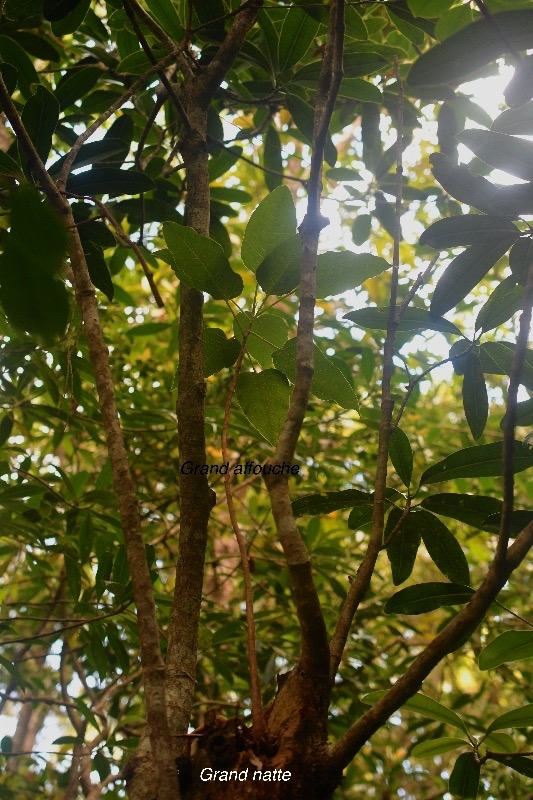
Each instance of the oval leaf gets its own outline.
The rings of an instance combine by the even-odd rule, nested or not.
[[[255,429],[273,446],[277,444],[289,406],[290,396],[290,387],[286,378],[279,370],[270,369],[257,373],[241,373],[237,384],[236,393],[238,402],[244,414]]]
[[[415,526],[407,524],[409,518],[408,516],[400,528],[396,531],[386,549],[391,568],[394,585],[399,585],[409,578],[412,572],[421,540],[420,534]],[[402,516],[401,509],[394,507],[390,511],[384,533],[385,541],[391,535]]]
[[[409,523],[419,531],[425,546],[432,560],[445,577],[455,583],[468,586],[470,582],[470,574],[467,559],[459,543],[446,526],[434,515],[423,509],[416,509],[409,517]]]
[[[456,761],[449,780],[449,790],[454,796],[468,800],[475,800],[478,794],[480,775],[480,764],[477,762],[473,753],[468,752],[460,755]]]
[[[134,195],[154,189],[156,184],[144,173],[133,170],[125,170],[109,167],[92,169],[83,173],[69,176],[66,187],[68,192],[80,195],[96,195],[107,194],[111,196]]]
[[[218,372],[224,368],[232,366],[238,358],[240,350],[239,343],[234,339],[228,339],[222,329],[218,328],[206,328],[204,331],[204,339],[203,343],[204,349],[204,377],[208,377]]]
[[[411,480],[413,468],[413,453],[407,435],[399,427],[395,427],[392,432],[389,439],[389,455],[393,465],[402,481],[408,487]]]
[[[301,248],[301,242],[299,234],[295,234],[289,238],[279,243],[264,259],[257,269],[257,280],[262,289],[269,294],[283,295],[293,291],[298,285],[300,280]]]
[[[257,207],[252,214],[246,228],[243,238],[241,256],[243,261],[248,268],[255,272],[264,259],[276,246],[296,233],[296,213],[290,190],[285,186],[280,186],[270,193]]]
[[[479,666],[481,670],[487,670],[517,660],[525,660],[533,658],[533,630],[526,631],[507,631],[501,634],[482,650],[479,656]]]
[[[244,334],[248,329],[251,321],[253,323],[246,341],[246,350],[249,355],[260,363],[263,368],[272,367],[272,354],[274,350],[282,348],[288,337],[288,328],[283,318],[273,313],[265,313],[256,318],[252,318],[249,314],[242,312],[234,318],[233,328],[235,337],[238,342],[242,342]]]
[[[362,285],[367,280],[381,274],[390,268],[390,264],[383,258],[369,254],[356,254],[350,251],[330,252],[319,255],[317,260],[316,281],[316,298],[323,298],[336,295]]]
[[[385,604],[384,609],[386,613],[395,614],[405,614],[416,615],[429,612],[446,606],[463,605],[469,601],[474,592],[471,588],[457,584],[436,582],[430,582],[407,587],[394,594]]]
[[[469,351],[464,355],[463,362],[464,377],[462,391],[463,404],[466,418],[473,437],[476,440],[480,438],[484,431],[488,419],[489,407],[488,395],[484,376],[479,357],[474,351]]]
[[[398,326],[398,331],[434,330],[446,333],[461,335],[461,331],[451,322],[425,309],[417,308],[406,308],[400,319]],[[359,327],[381,330],[386,330],[388,326],[389,308],[375,308],[371,307],[349,312],[342,318],[354,321]]]
[[[483,177],[472,175],[465,164],[456,165],[442,153],[435,153],[430,156],[434,178],[439,182],[446,192],[454,198],[489,214],[494,212],[493,202],[499,188]],[[498,209],[499,213],[502,214],[502,209]]]
[[[191,228],[172,222],[165,222],[163,226],[163,233],[168,247],[173,257],[172,267],[179,279],[189,286],[208,293],[215,299],[230,299],[240,294],[243,288],[242,278],[232,270],[221,246],[210,238],[202,236]]]

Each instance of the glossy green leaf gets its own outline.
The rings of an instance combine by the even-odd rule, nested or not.
[[[485,276],[488,272],[508,250],[514,241],[514,235],[510,235],[506,240],[502,238],[496,241],[472,245],[452,260],[435,286],[430,307],[431,312],[437,315],[442,315],[454,307],[467,296],[470,292]]]
[[[82,24],[89,10],[90,4],[90,0],[79,0],[74,6],[74,0],[72,0],[72,9],[60,19],[52,22],[52,31],[54,35],[60,37],[68,35],[75,32]]]
[[[270,369],[257,373],[241,373],[237,383],[236,394],[238,402],[244,414],[255,429],[272,445],[276,446],[289,407],[290,395],[290,387],[286,378],[279,370]]]
[[[147,6],[152,15],[161,26],[166,33],[177,43],[181,42],[184,34],[176,8],[172,0],[147,0]]]
[[[409,517],[406,518],[399,529],[395,530],[402,516],[402,510],[393,506],[388,516],[384,534],[384,541],[390,540],[386,548],[387,555],[391,566],[392,577],[394,585],[399,585],[409,578],[412,572],[421,540],[420,534],[416,527],[408,524]]]
[[[286,98],[286,104],[294,123],[309,145],[313,143],[314,111],[313,107],[297,95],[289,94]],[[335,166],[337,159],[337,151],[328,133],[326,140],[324,151],[324,159],[331,167]]]
[[[514,755],[509,757],[497,756],[491,756],[491,759],[504,765],[529,778],[533,778],[533,759],[518,755]]]
[[[389,455],[392,463],[396,471],[401,479],[407,487],[410,485],[413,469],[413,454],[409,440],[406,434],[399,427],[395,427],[392,432],[389,439]]]
[[[277,245],[296,234],[296,213],[290,190],[285,186],[280,186],[265,197],[252,214],[246,227],[243,239],[241,255],[243,261],[248,268],[255,272],[264,259]]]
[[[408,6],[413,15],[423,17],[438,18],[453,5],[454,0],[408,0]]]
[[[358,401],[353,389],[344,374],[330,357],[324,354],[316,344],[313,349],[314,357],[314,373],[311,388],[312,394],[321,399],[334,402],[344,408],[351,409],[358,409]],[[274,365],[280,370],[294,383],[296,372],[296,339],[294,338],[288,341],[284,347],[273,354]]]
[[[470,173],[467,165],[462,164],[456,165],[443,154],[434,152],[430,157],[434,178],[439,182],[446,192],[454,198],[489,214],[494,214],[493,199],[499,188],[481,176],[475,176]],[[504,209],[497,209],[496,213],[504,214]]]
[[[487,389],[484,376],[479,357],[475,351],[470,351],[465,354],[463,365],[464,377],[462,391],[463,406],[468,424],[474,440],[479,439],[483,433],[488,420],[489,406]]]
[[[59,104],[54,95],[42,86],[38,86],[35,92],[26,102],[22,111],[21,119],[42,161],[46,162],[52,143],[52,139],[59,117]],[[24,159],[24,153],[20,154]]]
[[[468,752],[460,755],[456,761],[449,779],[449,790],[455,797],[467,800],[475,800],[478,795],[480,776],[480,765],[477,761],[473,752]]]
[[[355,505],[364,504],[368,504],[372,496],[366,492],[354,489],[340,491],[326,492],[319,494],[306,495],[298,498],[292,501],[292,508],[295,516],[301,516],[307,514],[315,515],[328,514],[334,511],[351,508]]]
[[[264,177],[266,185],[270,192],[282,185],[283,179],[282,175],[283,171],[283,160],[281,150],[281,144],[279,135],[276,129],[270,124],[266,130],[263,146],[263,165],[265,169]]]
[[[486,302],[479,311],[475,324],[475,330],[489,331],[508,321],[512,316],[520,310],[523,304],[524,288],[516,284],[514,276],[510,276],[502,281],[494,290]]]
[[[133,195],[149,191],[155,187],[153,181],[144,173],[133,170],[125,170],[109,167],[99,167],[69,177],[66,187],[68,191],[74,194],[88,196],[106,194],[112,196],[119,196],[124,194]]]
[[[480,670],[492,669],[506,663],[518,660],[525,660],[533,658],[533,630],[521,631],[513,630],[511,631],[506,631],[500,635],[484,648],[480,654],[478,660]]]
[[[533,261],[533,239],[529,238],[520,238],[512,247],[509,254],[509,265],[514,278],[522,285],[526,285],[528,270],[530,265]]]
[[[495,132],[478,129],[464,130],[457,138],[483,161],[496,169],[499,169],[524,180],[533,180],[533,143],[521,138]]]
[[[428,468],[422,475],[421,484],[429,484],[458,478],[499,476],[503,475],[502,450],[502,442],[492,442],[494,443],[469,447],[458,451]],[[517,473],[533,466],[533,452],[529,452],[520,442],[515,441],[514,453],[513,472]]]
[[[509,516],[507,520],[507,527],[508,533],[511,538],[517,536],[529,523],[533,521],[533,511],[521,510],[514,510]],[[484,522],[483,529],[498,534],[501,527],[501,516],[499,513],[488,516]]]
[[[428,582],[430,583],[422,583],[402,589],[387,600],[384,607],[385,612],[391,614],[403,614],[416,615],[429,612],[444,607],[458,605],[466,605],[475,591],[468,587],[453,583]]]
[[[511,135],[533,135],[533,100],[519,108],[507,109],[497,117],[492,123],[491,130],[504,134]]]
[[[507,712],[493,720],[487,729],[487,733],[497,730],[501,730],[507,728],[523,728],[533,726],[533,703],[529,703],[523,707]]]
[[[458,31],[417,59],[410,70],[407,80],[413,86],[428,86],[445,83],[456,86],[478,70],[506,52],[510,42],[518,51],[533,47],[533,9],[506,11],[497,15],[497,25],[493,25],[490,18],[482,17]]]
[[[405,310],[399,322],[398,331],[434,330],[457,335],[461,334],[460,330],[452,323],[424,309],[410,307]],[[346,313],[343,318],[353,321],[360,327],[381,330],[386,330],[388,325],[389,308],[376,308],[370,307]]]
[[[456,737],[438,737],[440,738],[430,739],[426,741],[420,742],[414,746],[411,752],[411,756],[418,758],[431,757],[452,751],[459,748],[464,748],[467,743],[467,740]]]
[[[414,712],[426,718],[444,723],[452,726],[466,733],[467,729],[465,723],[458,714],[437,701],[420,692],[414,695],[402,705],[402,709],[406,709]],[[372,705],[387,694],[387,690],[379,690],[363,695],[362,702],[368,705]]]
[[[289,238],[279,243],[265,258],[258,267],[256,274],[258,283],[265,293],[282,295],[292,291],[299,285],[301,270],[301,242],[299,234],[295,234]]]
[[[283,72],[298,63],[306,54],[314,40],[319,28],[319,23],[301,9],[297,7],[291,7],[287,13],[283,22],[278,43],[278,62],[280,71]]]
[[[242,342],[243,337],[252,320],[253,324],[246,340],[246,352],[265,368],[272,366],[272,351],[282,348],[288,337],[288,327],[283,318],[273,313],[265,313],[253,319],[248,313],[241,312],[234,318],[233,327],[235,338],[238,342]]]
[[[497,217],[486,215],[466,214],[446,218],[438,221],[425,230],[420,239],[420,245],[428,245],[436,249],[441,250],[453,247],[477,244],[483,244],[489,241],[507,240],[513,235],[518,239],[520,232],[513,222],[503,217]]]
[[[231,367],[237,359],[240,351],[239,342],[235,339],[228,339],[222,329],[218,328],[206,328],[204,331],[204,362],[203,366],[205,378],[216,373],[225,368]]]
[[[512,736],[508,734],[500,732],[494,732],[487,735],[483,740],[483,745],[489,750],[498,752],[511,754],[516,752],[517,748],[517,745]]]
[[[202,236],[191,228],[172,222],[164,222],[163,227],[163,233],[167,245],[173,257],[173,263],[172,267],[179,279],[189,286],[208,293],[215,299],[230,299],[240,294],[243,288],[242,278],[232,270],[221,246],[210,238]]]
[[[372,217],[367,214],[359,214],[356,218],[351,229],[353,242],[358,246],[363,245],[370,238],[372,223]]]
[[[454,583],[468,586],[470,582],[470,573],[467,559],[458,541],[438,517],[424,509],[417,508],[409,516],[409,523],[419,531],[429,556],[444,576]]]
[[[32,62],[22,47],[10,37],[4,35],[0,35],[0,61],[5,62],[13,67],[17,70],[18,75],[17,84],[24,98],[29,98],[32,93],[32,84],[39,84],[39,78]]]
[[[390,265],[384,258],[364,253],[359,255],[347,250],[340,252],[328,252],[319,255],[317,260],[316,281],[316,298],[324,298],[331,295],[336,295],[362,285],[367,280],[381,274],[390,268]]]
[[[441,493],[424,498],[421,503],[422,507],[434,513],[454,519],[476,528],[482,528],[485,521],[491,514],[499,513],[501,506],[501,501],[493,497],[455,493]]]

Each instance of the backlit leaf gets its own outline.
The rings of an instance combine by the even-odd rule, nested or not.
[[[276,246],[296,233],[296,213],[290,190],[285,186],[280,186],[266,196],[253,212],[246,227],[243,239],[241,255],[243,261],[248,268],[255,272],[265,258]]]
[[[290,393],[289,383],[284,375],[277,370],[268,369],[258,373],[241,373],[238,380],[236,391],[237,400],[244,414],[256,430],[272,445],[276,446],[289,407]]]
[[[336,295],[362,285],[365,281],[378,275],[389,269],[390,265],[384,258],[369,254],[356,254],[347,250],[340,252],[328,252],[319,255],[317,260],[316,281],[316,298],[324,298],[330,295]]]
[[[486,646],[481,652],[478,659],[479,667],[482,670],[492,669],[506,663],[518,660],[525,660],[533,658],[533,630],[521,631],[513,630],[504,632]]]
[[[301,270],[301,242],[299,234],[294,235],[278,244],[267,255],[258,267],[256,272],[257,280],[262,289],[269,294],[283,295],[292,291],[299,285]]]
[[[109,167],[99,167],[69,177],[66,187],[68,191],[78,195],[98,195],[107,194],[111,196],[119,196],[123,194],[134,195],[156,188],[153,182],[145,173],[134,170],[125,170]]]
[[[425,230],[420,239],[420,245],[428,245],[436,249],[441,250],[453,247],[485,243],[489,240],[498,240],[502,238],[506,240],[512,235],[519,236],[520,232],[514,223],[504,217],[496,217],[487,215],[467,214],[446,218],[438,221]]]
[[[494,290],[486,302],[479,311],[475,324],[475,330],[489,331],[508,321],[511,317],[522,308],[524,291],[522,287],[516,284],[514,276],[510,276],[502,281]]]
[[[487,729],[488,733],[497,730],[501,730],[507,728],[523,728],[533,726],[533,703],[529,703],[523,707],[507,712],[493,720]]]
[[[496,169],[502,170],[524,180],[533,180],[533,143],[523,139],[505,134],[477,129],[464,130],[457,138],[483,161]]]
[[[405,310],[399,322],[398,329],[400,331],[433,330],[460,335],[460,330],[452,323],[424,309],[410,307]],[[360,327],[381,330],[387,330],[389,314],[389,308],[376,308],[370,307],[346,313],[343,318],[353,321]]]

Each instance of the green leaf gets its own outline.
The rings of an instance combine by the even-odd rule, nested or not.
[[[519,239],[512,247],[509,254],[509,264],[513,277],[522,285],[526,284],[529,266],[533,259],[533,239],[528,237]]]
[[[359,214],[356,218],[351,228],[353,242],[359,247],[369,240],[371,232],[371,225],[372,219],[371,215],[365,214]]]
[[[418,16],[426,18],[438,18],[452,6],[455,0],[408,0],[408,5],[410,10],[414,16]]]
[[[295,234],[289,238],[279,243],[265,258],[258,267],[256,274],[257,280],[262,289],[268,294],[284,295],[292,291],[299,285],[301,269],[301,242],[299,234]]]
[[[522,215],[529,215],[533,214],[533,184],[528,183],[500,187],[493,196],[492,201],[492,207],[495,212],[505,214],[509,217],[516,218]]]
[[[59,116],[59,103],[52,93],[39,84],[34,94],[26,102],[22,111],[21,119],[42,161],[46,162],[52,143],[52,136],[55,130]],[[21,153],[23,160],[25,154]]]
[[[460,755],[456,761],[449,779],[449,790],[454,796],[468,800],[475,800],[478,794],[480,775],[480,765],[476,760],[474,753],[468,752]]]
[[[31,60],[21,46],[11,38],[4,35],[0,35],[0,61],[5,62],[13,67],[17,70],[18,76],[17,83],[23,97],[28,98],[32,95],[32,84],[39,84],[39,78]]]
[[[472,289],[483,279],[488,272],[508,250],[516,237],[511,237],[488,243],[472,245],[452,260],[439,280],[434,290],[430,308],[431,312],[441,316],[454,307],[467,296]]]
[[[483,741],[483,745],[488,749],[498,752],[511,754],[516,752],[517,748],[517,745],[513,738],[508,734],[500,732],[494,732],[484,737]]]
[[[80,560],[82,563],[86,561],[92,550],[94,538],[94,530],[91,513],[90,511],[83,511],[80,517],[78,536],[78,548]]]
[[[518,137],[479,129],[470,129],[462,132],[457,138],[483,161],[496,169],[502,170],[524,180],[533,180],[533,143]]]
[[[431,739],[419,743],[414,746],[411,752],[412,757],[421,758],[435,756],[463,747],[468,743],[465,740],[457,737],[442,737]]]
[[[506,52],[510,41],[516,50],[523,50],[533,47],[533,9],[507,11],[497,14],[497,25],[493,24],[492,18],[482,17],[453,34],[447,39],[419,57],[408,74],[407,80],[413,87],[437,85],[444,83],[457,86],[469,76]]]
[[[469,351],[464,356],[463,364],[464,374],[462,393],[463,404],[466,418],[472,435],[475,440],[479,439],[483,433],[488,420],[489,406],[488,395],[484,376],[479,357],[475,351]]]
[[[453,583],[428,582],[419,584],[402,589],[387,600],[384,607],[385,613],[392,614],[403,614],[416,615],[429,612],[439,608],[456,605],[466,605],[475,591],[468,587]]]
[[[533,702],[520,708],[505,713],[494,720],[487,729],[487,733],[497,730],[501,730],[505,728],[521,728],[533,726]]]
[[[181,42],[184,35],[184,31],[180,23],[180,20],[174,4],[171,0],[147,0],[147,6],[152,15],[161,26],[166,33],[177,43]]]
[[[172,222],[164,222],[163,227],[163,234],[168,247],[172,254],[174,263],[172,267],[178,278],[190,287],[209,293],[215,299],[232,299],[241,293],[243,288],[243,282],[241,277],[231,269],[229,262],[222,249],[218,243],[207,237],[202,236],[191,228]]]
[[[520,310],[523,304],[524,291],[522,287],[517,285],[514,276],[507,277],[496,287],[478,313],[475,324],[475,330],[489,331],[508,321],[512,316]]]
[[[340,182],[354,182],[363,180],[359,172],[355,171],[355,170],[343,167],[335,167],[327,170],[325,176],[328,180],[332,180]]]
[[[71,599],[77,603],[81,589],[81,567],[77,560],[65,554],[64,561],[66,574],[67,584],[71,598]]]
[[[22,178],[23,174],[22,169],[19,163],[6,153],[0,150],[0,175],[6,175],[11,177]]]
[[[462,5],[454,8],[444,14],[437,22],[435,28],[435,34],[436,38],[442,41],[473,21],[472,8],[468,5]]]
[[[133,195],[149,191],[155,188],[154,182],[144,173],[134,170],[125,170],[109,167],[99,167],[79,174],[70,176],[66,184],[67,191],[79,195],[98,195],[107,194],[111,196],[119,196],[124,194]]]
[[[238,160],[240,155],[242,154],[242,148],[237,146],[223,148],[218,152],[210,157],[208,164],[209,179],[211,183],[216,180],[226,173]]]
[[[429,467],[422,475],[421,484],[428,484],[460,478],[481,477],[495,477],[503,475],[502,451],[502,441],[470,447],[455,452],[443,460]],[[521,442],[515,441],[514,453],[513,472],[517,473],[533,466],[533,453],[523,446]]]
[[[314,357],[314,373],[310,391],[318,398],[336,403],[345,409],[358,409],[358,401],[353,389],[343,373],[331,358],[322,353],[319,347],[315,344],[313,349]],[[273,355],[274,365],[280,370],[294,383],[296,372],[296,354],[297,342],[295,338],[289,340],[281,350],[276,351]]]
[[[319,255],[317,260],[316,281],[316,298],[324,298],[328,296],[336,295],[362,285],[365,281],[378,275],[389,269],[390,265],[384,258],[364,253],[359,255],[347,250],[340,252],[329,252]]]
[[[288,411],[290,398],[290,387],[285,375],[275,369],[268,369],[258,373],[241,373],[237,382],[236,393],[238,402],[244,414],[252,425],[271,445],[276,446]]]
[[[117,139],[109,139],[104,136],[104,139],[89,143],[81,147],[75,158],[72,169],[75,170],[88,165],[108,160],[113,156],[123,151],[125,145],[124,141]],[[68,155],[65,155],[52,164],[48,171],[53,177],[59,174]]]
[[[413,468],[413,454],[409,440],[406,434],[399,427],[395,427],[392,432],[389,439],[389,455],[392,463],[397,473],[406,486],[408,487],[411,480]]]
[[[518,403],[516,407],[516,426],[524,426],[533,427],[533,398]],[[504,429],[505,414],[500,424],[500,429]]]
[[[288,337],[288,327],[283,318],[273,313],[265,313],[253,319],[249,313],[241,312],[234,318],[233,327],[235,337],[238,342],[242,342],[243,336],[248,329],[251,319],[253,323],[246,342],[246,350],[249,355],[260,363],[263,368],[272,367],[272,351],[282,348]]]
[[[533,89],[532,82],[533,74],[532,61],[531,57],[523,56],[516,63],[513,76],[507,85],[504,91],[504,95],[505,101],[510,108],[514,108],[522,106],[528,102],[533,96]]]
[[[27,19],[40,14],[42,10],[42,0],[6,0],[3,7],[2,12],[5,17],[10,20],[17,21],[27,20]]]
[[[479,353],[483,370],[487,374],[510,375],[512,368],[515,350],[515,344],[510,342],[501,341],[499,342],[487,342],[479,347]],[[527,388],[533,390],[533,352],[527,349],[521,373],[520,382]]]
[[[346,490],[307,495],[296,498],[292,503],[293,514],[296,516],[301,516],[305,514],[317,515],[328,514],[334,511],[350,508],[357,504],[367,504],[373,496],[359,490],[351,489]]]
[[[401,708],[415,712],[426,718],[447,724],[459,729],[466,733],[467,731],[466,725],[459,715],[447,707],[422,693],[418,692],[403,704]],[[365,695],[362,700],[365,704],[372,705],[386,695],[389,690],[378,690]]]
[[[263,143],[263,165],[266,171],[264,176],[266,185],[270,192],[282,185],[283,179],[282,175],[283,171],[283,160],[281,150],[281,144],[279,135],[276,129],[270,124],[266,130]],[[281,174],[272,174],[272,172],[277,173]]]
[[[79,69],[68,71],[65,75],[61,77],[56,86],[55,95],[60,105],[62,111],[73,104],[78,100],[90,92],[94,87],[98,80],[102,75],[102,71],[100,67],[93,66],[89,66]]]
[[[467,165],[454,165],[444,154],[435,153],[430,156],[434,178],[439,182],[446,192],[456,199],[489,214],[494,213],[493,200],[498,190],[497,186],[480,176],[475,176],[470,173]],[[497,213],[503,213],[503,209],[498,208]]]
[[[504,765],[529,778],[533,778],[533,760],[524,756],[518,755],[508,757],[498,756],[491,756],[491,759],[496,761]]]
[[[344,54],[344,61],[343,65],[344,73],[344,79],[349,78],[356,78],[370,75],[379,71],[387,67],[387,60],[380,54],[376,52],[358,50],[360,51],[349,51]],[[295,73],[293,78],[293,82],[299,84],[316,84],[319,78],[322,61],[316,60],[304,66]]]
[[[52,22],[52,31],[55,36],[60,37],[72,34],[81,26],[89,9],[90,4],[90,0],[76,0],[76,3],[72,0],[72,10],[60,19]]]
[[[314,114],[313,107],[297,95],[288,94],[286,97],[286,104],[294,123],[309,145],[311,146],[313,142]],[[337,151],[328,133],[326,140],[324,151],[324,159],[331,167],[335,166],[337,159]]]
[[[253,212],[247,225],[243,238],[241,256],[243,261],[248,268],[255,272],[268,254],[279,244],[296,234],[296,213],[290,190],[285,186],[280,186],[265,197]]]
[[[460,330],[452,323],[424,309],[411,307],[406,309],[403,313],[398,326],[399,331],[433,330],[457,335],[461,335]],[[361,327],[380,330],[387,330],[389,314],[389,308],[375,308],[371,307],[349,312],[342,317],[351,320]]]
[[[421,536],[415,526],[407,524],[410,517],[406,517],[400,529],[395,532],[386,548],[387,555],[390,563],[394,585],[399,585],[409,578],[412,572],[421,540]],[[385,542],[389,538],[402,516],[402,510],[393,506],[388,516],[384,534]]]
[[[497,117],[492,123],[491,130],[504,134],[513,135],[533,135],[533,100],[519,108],[507,109]]]
[[[227,339],[226,335],[222,329],[218,328],[206,328],[204,331],[204,377],[208,377],[218,372],[224,368],[231,367],[237,359],[240,351],[239,342],[235,339]]]
[[[492,669],[506,663],[518,660],[525,660],[533,658],[533,630],[522,631],[513,630],[504,632],[495,639],[483,649],[478,658],[479,668],[482,670]]]
[[[130,328],[126,331],[126,335],[131,338],[135,338],[145,336],[150,336],[157,335],[171,327],[171,323],[165,322],[149,322],[136,325]]]
[[[53,22],[61,20],[73,11],[83,0],[43,0],[42,10],[44,16],[48,21]]]
[[[408,516],[409,524],[417,528],[420,532],[422,539],[430,557],[442,574],[454,583],[468,586],[470,582],[470,573],[467,559],[461,547],[451,532],[436,516],[424,509],[417,508]]]
[[[513,234],[517,239],[520,235],[520,231],[509,219],[485,215],[471,214],[466,214],[446,218],[438,221],[425,230],[420,239],[420,245],[427,245],[439,250],[460,246],[485,243],[490,241],[503,239],[507,240]]]
[[[339,88],[338,96],[342,98],[354,99],[359,101],[379,104],[383,102],[383,96],[381,90],[376,86],[370,82],[359,78],[344,78]]]
[[[83,248],[86,258],[89,274],[92,282],[95,287],[105,294],[109,301],[112,302],[115,289],[107,263],[103,255],[102,249],[91,242],[83,241]]]
[[[294,7],[289,9],[284,19],[278,43],[278,55],[279,71],[283,72],[301,61],[309,49],[319,29],[319,23],[301,9]]]
[[[492,514],[499,513],[501,508],[501,501],[493,497],[455,493],[441,493],[424,498],[421,503],[422,507],[433,512],[459,521],[476,528],[481,529],[486,519]]]
[[[351,530],[363,530],[367,525],[371,525],[373,516],[373,505],[368,503],[354,507],[350,513],[348,520],[348,528]]]

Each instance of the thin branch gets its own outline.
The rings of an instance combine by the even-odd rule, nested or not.
[[[389,442],[394,401],[392,395],[392,379],[394,368],[394,356],[395,340],[399,322],[397,304],[399,276],[401,227],[403,132],[403,88],[397,60],[395,57],[394,68],[399,89],[397,131],[396,177],[395,231],[387,332],[384,347],[381,401],[381,414],[375,472],[372,528],[366,552],[348,592],[330,644],[330,681],[334,681],[357,609],[364,598],[369,587],[379,553],[382,547],[384,526]]]

